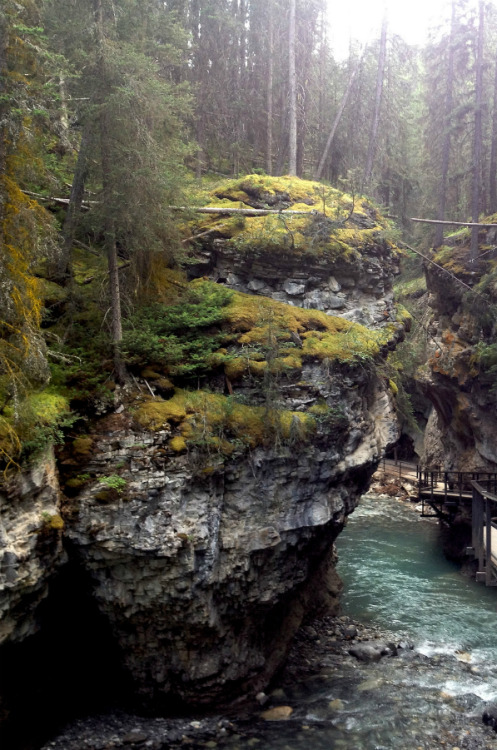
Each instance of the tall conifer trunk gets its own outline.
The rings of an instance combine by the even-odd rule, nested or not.
[[[266,108],[267,112],[266,129],[266,168],[267,174],[271,175],[273,170],[273,90],[274,68],[274,17],[273,0],[268,0],[268,72],[266,92]]]
[[[483,54],[484,32],[484,0],[479,0],[479,21],[476,54],[475,106],[474,138],[473,161],[472,217],[474,223],[479,222],[482,157],[482,118],[483,96]],[[474,261],[478,256],[478,227],[473,227],[471,238],[471,257]]]
[[[495,60],[493,103],[492,131],[491,140],[490,172],[489,179],[489,212],[492,214],[497,212],[497,54]]]
[[[83,200],[85,185],[88,169],[89,154],[91,149],[91,143],[93,135],[91,122],[87,122],[84,126],[75,170],[71,187],[71,191],[65,219],[62,228],[62,247],[57,269],[57,276],[61,283],[67,283],[71,281],[72,275],[72,250],[77,223]]]
[[[451,118],[453,106],[454,70],[455,37],[456,21],[456,0],[452,1],[451,24],[447,64],[446,91],[444,110],[444,134],[442,150],[442,156],[441,175],[438,193],[438,205],[437,216],[438,220],[443,221],[445,217],[447,197],[447,187],[449,166],[450,162],[451,140]],[[434,246],[439,248],[443,243],[443,225],[438,225],[436,229],[434,241]]]
[[[289,31],[289,131],[289,174],[295,176],[297,173],[297,89],[296,66],[296,0],[290,0]]]
[[[104,215],[104,244],[108,262],[109,288],[111,308],[111,336],[113,348],[115,369],[118,380],[122,382],[124,378],[124,367],[119,350],[119,344],[122,339],[122,321],[115,224],[113,215],[114,189],[112,177],[112,144],[109,135],[109,129],[108,116],[105,109],[105,92],[108,81],[107,66],[105,50],[105,34],[103,16],[102,0],[94,0],[95,29],[97,48],[97,68],[99,76],[99,91],[97,95],[97,102],[99,106],[99,120],[100,152],[102,176],[102,208]]]
[[[354,81],[362,61],[362,56],[361,56],[353,69],[345,92],[331,128],[325,148],[318,166],[314,174],[313,179],[318,182],[321,179],[324,168],[339,124],[351,93]]]
[[[367,187],[371,180],[376,152],[381,108],[383,95],[384,75],[386,60],[388,18],[386,12],[382,24],[376,88],[375,101],[375,110],[370,133],[368,150],[365,168],[363,178],[363,187]]]

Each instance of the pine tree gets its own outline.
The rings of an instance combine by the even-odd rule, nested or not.
[[[83,128],[79,164],[75,174],[68,217],[74,222],[84,179],[90,182],[98,198],[84,220],[87,231],[102,237],[108,264],[110,314],[110,331],[117,377],[124,377],[118,346],[122,336],[122,301],[124,280],[119,268],[121,258],[129,263],[135,294],[146,282],[153,254],[172,255],[174,232],[167,206],[176,202],[173,198],[181,173],[181,164],[186,152],[182,137],[185,119],[189,113],[189,97],[185,86],[176,82],[176,72],[182,61],[178,43],[186,43],[186,37],[168,12],[156,2],[93,0],[79,5],[78,13],[86,12],[85,35],[75,41],[70,53],[75,61],[84,54],[88,55],[84,73],[76,84],[85,102],[78,116]],[[75,229],[72,224],[66,235],[67,247]]]

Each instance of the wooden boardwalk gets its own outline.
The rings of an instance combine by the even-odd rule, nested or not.
[[[465,507],[468,512],[471,507],[472,537],[472,547],[467,548],[467,554],[473,556],[478,562],[477,580],[484,582],[488,586],[497,586],[497,473],[485,472],[471,472],[431,471],[425,470],[413,463],[385,459],[382,463],[382,468],[385,474],[398,477],[416,486],[423,517],[437,518],[449,524],[453,521],[458,511]]]

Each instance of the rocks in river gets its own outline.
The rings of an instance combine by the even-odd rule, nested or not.
[[[343,630],[343,635],[347,638],[354,638],[356,637],[358,632],[356,626],[352,624],[346,626]]]
[[[497,732],[497,703],[493,703],[488,705],[487,705],[482,715],[482,719],[485,724],[492,727]]]
[[[280,721],[289,719],[294,710],[288,706],[277,706],[273,708],[266,711],[261,714],[261,718],[267,721]]]
[[[386,642],[380,641],[372,641],[370,642],[358,643],[349,649],[349,654],[361,661],[368,662],[375,662],[380,660],[384,656],[397,656],[397,647],[392,643],[387,644]]]
[[[374,662],[378,661],[383,657],[392,657],[398,655],[399,650],[413,650],[413,644],[405,641],[396,644],[391,642],[387,642],[379,640],[367,641],[355,644],[348,649],[348,653],[361,661],[368,662]]]

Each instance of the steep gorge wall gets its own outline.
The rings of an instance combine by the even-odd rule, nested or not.
[[[435,261],[470,287],[472,291],[464,287],[444,271],[430,264],[425,268],[432,316],[429,326],[428,361],[420,373],[419,385],[434,406],[426,429],[423,462],[430,466],[440,465],[446,470],[469,471],[497,471],[495,444],[497,433],[495,376],[493,369],[493,348],[497,323],[495,308],[496,297],[494,259],[495,229],[480,231],[481,260],[472,263],[469,257],[469,236],[467,231],[456,234],[435,256]]]
[[[93,455],[83,469],[90,474],[109,473],[114,465],[125,463],[121,475],[127,482],[126,495],[103,498],[94,483],[66,504],[67,534],[84,568],[91,573],[99,606],[110,621],[127,666],[142,694],[153,699],[170,693],[191,703],[208,702],[220,697],[263,686],[281,662],[289,642],[307,611],[325,605],[337,610],[339,585],[334,569],[333,542],[366,486],[386,445],[396,440],[396,423],[391,401],[383,388],[359,375],[354,379],[332,378],[319,366],[310,366],[303,374],[308,385],[295,388],[295,395],[313,402],[319,398],[344,405],[348,419],[342,443],[325,426],[309,445],[299,443],[283,447],[254,447],[248,456],[218,463],[210,457],[207,466],[195,466],[190,456],[172,457],[168,445],[171,434],[167,428],[154,433],[139,431],[127,414],[114,415],[100,422],[93,443]]]
[[[66,554],[59,539],[63,536],[72,562],[82,572],[144,705],[164,710],[179,702],[208,704],[261,688],[283,661],[290,641],[307,612],[324,607],[337,608],[340,585],[335,572],[334,540],[364,491],[386,448],[396,441],[398,433],[393,394],[384,366],[386,354],[403,336],[407,318],[393,307],[391,286],[399,265],[397,248],[384,238],[381,217],[364,200],[355,218],[350,210],[338,224],[317,224],[318,245],[305,250],[307,222],[283,233],[267,247],[268,229],[251,236],[253,225],[233,226],[233,238],[218,236],[226,230],[215,221],[209,241],[191,251],[191,276],[201,274],[240,288],[223,306],[214,333],[226,343],[206,359],[206,370],[198,379],[198,390],[187,391],[176,377],[153,363],[123,388],[115,388],[112,410],[90,421],[87,432],[65,446],[58,460],[60,490],[52,470],[50,481],[39,478],[22,506],[1,505],[9,527],[8,550],[17,553],[19,592],[13,596],[12,559],[4,557],[2,596],[9,594],[2,621],[5,639],[26,636],[36,628],[36,604]],[[299,204],[311,209],[320,188],[296,180]],[[292,203],[293,182],[258,196]],[[37,574],[35,599],[22,581],[21,562]],[[210,300],[217,284],[193,282]],[[13,614],[22,625],[17,637],[10,624]],[[13,481],[17,487],[27,486],[29,472]],[[352,322],[362,316],[368,328]],[[243,289],[268,296],[244,295]],[[342,318],[325,314],[340,311]]]

